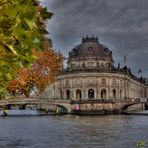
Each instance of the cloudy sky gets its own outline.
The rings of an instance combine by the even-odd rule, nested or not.
[[[53,41],[54,48],[61,51],[67,58],[67,54],[73,47],[81,42],[81,37],[87,35],[93,35],[98,36],[100,42],[107,46],[113,52],[113,56],[116,62],[116,66],[119,61],[123,67],[124,64],[123,61],[125,55],[127,55],[127,61],[128,65],[132,70],[134,74],[138,75],[137,73],[139,69],[142,69],[142,74],[144,77],[148,77],[148,0],[43,0],[47,2],[43,3],[47,6],[49,11],[55,13],[52,19],[48,22],[47,27],[51,37]]]

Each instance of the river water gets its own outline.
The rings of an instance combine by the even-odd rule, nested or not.
[[[64,115],[58,115],[54,116],[16,116],[0,117],[0,148],[136,148],[138,143],[141,141],[145,141],[145,147],[147,147],[146,143],[148,143],[148,116],[138,115],[116,115],[94,116],[86,116]]]

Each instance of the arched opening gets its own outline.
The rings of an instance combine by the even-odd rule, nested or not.
[[[67,90],[66,93],[66,99],[68,99],[69,101],[70,97],[70,90]]]
[[[116,99],[116,90],[114,89],[113,88],[112,93],[113,99]]]
[[[122,98],[122,90],[120,90],[120,98]]]
[[[93,89],[89,89],[88,92],[88,98],[90,99],[94,99],[94,90]]]
[[[77,90],[76,91],[76,99],[79,100],[81,99],[82,95],[81,90],[79,89]]]
[[[64,98],[63,97],[63,94],[61,89],[60,91],[60,99]]]
[[[101,91],[101,99],[106,99],[106,91],[107,90],[103,89]]]

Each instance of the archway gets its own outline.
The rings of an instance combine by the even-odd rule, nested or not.
[[[103,89],[101,91],[101,99],[106,99],[106,91],[107,90]]]
[[[66,93],[66,99],[68,99],[69,101],[70,97],[70,90],[67,90]]]
[[[81,90],[79,89],[77,90],[76,91],[76,99],[79,100],[81,99],[82,95]]]
[[[63,99],[63,93],[61,89],[60,92],[60,99]]]
[[[116,90],[114,89],[113,88],[112,93],[113,99],[116,99]]]
[[[120,90],[120,98],[122,98],[122,90]]]
[[[89,89],[88,92],[88,98],[90,99],[94,99],[94,90],[93,89]]]

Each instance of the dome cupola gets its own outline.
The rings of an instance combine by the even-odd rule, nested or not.
[[[98,41],[98,37],[90,36],[85,36],[87,37],[83,37],[82,40],[81,44],[78,45],[73,48],[71,52],[69,52],[68,64],[68,68],[87,68],[104,67],[111,67],[109,66],[113,65],[114,61],[112,57],[112,51],[111,51],[105,46]]]

